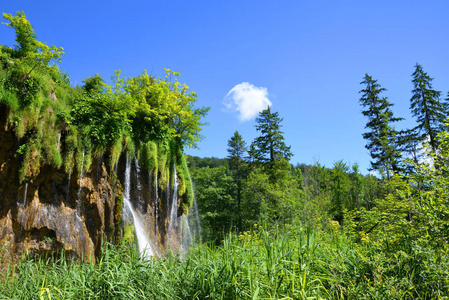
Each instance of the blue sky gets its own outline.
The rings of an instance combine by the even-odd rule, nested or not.
[[[292,146],[293,163],[313,163],[317,161],[329,167],[337,160],[358,164],[365,173],[370,160],[362,135],[366,121],[362,115],[359,102],[362,77],[367,73],[375,78],[388,91],[384,94],[392,102],[394,114],[407,120],[396,126],[400,129],[415,126],[409,111],[411,92],[411,75],[417,61],[433,79],[434,88],[442,91],[445,97],[449,89],[449,20],[449,1],[261,1],[20,1],[0,0],[2,12],[12,13],[23,10],[35,29],[38,39],[66,49],[60,68],[68,72],[73,84],[80,84],[83,79],[96,73],[107,79],[117,69],[121,69],[124,76],[135,76],[146,70],[152,75],[163,76],[165,67],[180,72],[182,78],[199,97],[199,105],[211,107],[203,133],[206,137],[199,145],[200,149],[186,150],[190,155],[225,157],[228,140],[237,129],[249,144],[257,135],[250,108],[270,103],[283,119],[283,127],[286,143]],[[14,31],[3,25],[0,29],[0,43],[12,46],[14,42]],[[227,109],[225,103],[243,98],[242,113]]]

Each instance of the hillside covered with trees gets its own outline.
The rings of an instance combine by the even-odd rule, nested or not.
[[[201,239],[220,245],[231,231],[242,239],[261,226],[270,232],[280,230],[285,234],[301,228],[312,228],[316,232],[338,234],[345,237],[348,243],[356,246],[360,255],[369,255],[363,273],[358,277],[356,285],[372,284],[373,289],[364,290],[363,295],[369,294],[373,297],[440,298],[448,295],[447,247],[449,240],[449,200],[447,192],[449,179],[447,118],[449,117],[447,102],[441,99],[442,92],[432,89],[432,80],[418,63],[412,76],[413,91],[410,100],[410,109],[416,120],[416,127],[399,131],[394,124],[404,119],[393,116],[392,105],[382,93],[386,91],[368,74],[363,78],[359,101],[367,121],[363,136],[370,154],[372,175],[362,175],[357,164],[351,166],[341,160],[336,160],[331,169],[317,163],[312,165],[299,164],[294,166],[289,163],[292,153],[285,140],[281,129],[283,119],[269,107],[258,114],[255,126],[260,135],[248,145],[237,130],[228,141],[228,157],[219,165],[207,157],[200,162],[196,158],[192,172],[203,229]]]

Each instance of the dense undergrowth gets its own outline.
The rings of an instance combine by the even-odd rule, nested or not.
[[[62,255],[60,259],[45,261],[41,259],[37,261],[25,258],[14,270],[2,275],[2,286],[0,298],[25,299],[220,299],[446,299],[449,295],[449,260],[448,256],[429,247],[406,242],[391,250],[386,245],[367,241],[355,244],[338,227],[327,231],[315,231],[311,228],[293,227],[286,229],[273,229],[268,231],[256,225],[254,229],[238,235],[230,234],[219,247],[204,244],[195,246],[182,259],[178,256],[170,255],[163,259],[140,259],[134,248],[123,244],[119,246],[105,245],[105,250],[95,264],[71,263]]]

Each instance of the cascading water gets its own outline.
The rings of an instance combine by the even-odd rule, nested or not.
[[[81,196],[82,182],[84,174],[83,169],[84,167],[85,151],[83,148],[82,157],[82,162],[81,166],[80,173],[79,187],[77,197],[77,208],[76,206],[77,211],[80,211],[81,205]]]
[[[135,175],[137,186],[137,190],[139,191],[138,196],[138,201],[137,201],[141,208],[142,207],[144,206],[144,200],[140,192],[142,189],[142,185],[140,179],[140,169],[138,161],[135,155],[134,156],[134,164],[136,171],[136,177]]]
[[[181,234],[181,244],[180,242],[181,248],[181,252],[185,252],[189,249],[192,242],[192,236],[188,220],[188,218],[183,214],[180,219],[181,219],[180,226]]]
[[[158,194],[157,179],[157,175],[156,173],[155,180],[155,191],[154,200],[155,218],[155,236],[157,240],[158,234],[158,211],[159,201]],[[149,187],[151,186],[151,182],[152,174],[151,172],[149,178],[150,178]]]
[[[27,193],[28,186],[28,182],[25,183],[25,188],[23,202],[21,205],[21,206],[25,206],[26,205]]]
[[[72,167],[71,166],[69,172],[68,177],[67,192],[66,199],[67,197],[67,203],[69,199],[70,183],[71,175],[72,171]]]
[[[201,237],[201,230],[202,230],[199,216],[199,212],[197,202],[195,197],[194,197],[192,206],[190,209],[188,220],[193,232],[193,240],[196,241],[200,241]]]
[[[175,229],[177,225],[177,217],[178,203],[177,205],[178,199],[178,187],[179,185],[177,177],[176,164],[174,167],[174,180],[173,193],[171,209],[170,214],[169,225],[169,229],[168,233],[173,234]]]
[[[125,176],[124,191],[123,200],[125,205],[132,215],[133,219],[134,226],[137,238],[139,252],[147,257],[154,256],[154,253],[151,246],[150,241],[148,237],[145,232],[144,228],[141,221],[139,217],[132,207],[130,200],[130,191],[131,169],[131,165],[127,156],[126,161],[126,167]]]

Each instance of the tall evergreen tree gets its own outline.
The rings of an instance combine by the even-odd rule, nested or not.
[[[254,140],[251,147],[255,161],[266,164],[272,165],[273,162],[280,160],[284,160],[289,161],[292,156],[291,147],[285,145],[283,133],[280,129],[282,127],[281,123],[284,118],[280,118],[278,112],[272,113],[270,107],[268,108],[259,113],[259,115],[256,119],[257,124],[255,126],[257,130],[261,132],[261,135]]]
[[[414,129],[419,142],[423,142],[428,139],[433,152],[436,152],[438,148],[438,143],[436,136],[442,131],[447,114],[446,107],[440,101],[441,92],[433,89],[431,83],[433,79],[424,72],[422,66],[418,64],[416,64],[414,73],[412,74],[413,78],[412,81],[414,88],[412,91],[412,95],[410,108],[413,116],[417,118],[417,125]]]
[[[369,118],[365,128],[370,131],[363,133],[363,138],[367,140],[367,145],[365,146],[370,152],[372,158],[371,165],[371,170],[375,170],[385,174],[388,180],[390,179],[392,171],[397,171],[399,163],[400,155],[397,133],[391,123],[402,120],[402,118],[397,118],[393,117],[393,113],[390,108],[394,105],[389,103],[386,97],[381,97],[380,94],[387,89],[381,87],[372,77],[366,74],[362,82],[366,87],[359,92],[363,94],[359,101],[366,110],[362,111],[363,115]]]
[[[242,180],[244,176],[245,160],[244,156],[247,151],[246,143],[241,136],[237,130],[228,142],[228,155],[229,167],[231,171],[237,187],[237,201],[238,227],[239,231],[242,230],[241,196],[242,184]]]

